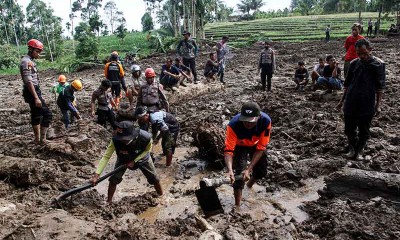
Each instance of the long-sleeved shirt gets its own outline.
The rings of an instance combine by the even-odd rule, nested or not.
[[[245,128],[242,121],[239,121],[240,114],[236,115],[229,123],[227,127],[224,152],[227,154],[233,155],[236,146],[243,146],[252,147],[256,146],[256,150],[264,151],[266,147],[270,140],[270,136],[272,125],[270,117],[265,113],[261,111],[261,115],[257,122],[256,126],[250,129]]]
[[[108,163],[111,157],[115,151],[116,150],[114,144],[115,143],[111,140],[110,144],[108,145],[107,149],[99,163],[97,168],[96,170],[96,174],[101,174]],[[143,152],[138,155],[135,159],[131,159],[136,163],[137,162],[148,154],[149,154],[152,148],[152,140],[150,140]]]
[[[196,57],[198,53],[198,47],[196,43],[193,39],[189,39],[187,40],[181,40],[178,45],[177,47],[177,51],[179,55],[186,59],[191,59]]]
[[[374,114],[375,110],[376,93],[382,92],[385,87],[385,64],[380,58],[373,57],[365,63],[359,59],[353,60],[350,65],[348,74],[344,83],[344,88],[347,89],[344,104],[344,114],[351,116],[371,116]]]
[[[125,74],[123,68],[121,64],[115,61],[111,61],[105,65],[104,72],[106,79],[110,80],[112,83],[113,84],[121,84],[124,91],[127,91],[127,89],[124,77]]]
[[[38,71],[37,70],[36,65],[32,58],[30,56],[26,55],[21,60],[20,67],[20,71],[21,75],[24,85],[28,84],[30,82],[35,86],[39,85]]]
[[[57,105],[63,110],[68,110],[72,112],[77,112],[77,110],[73,103],[75,99],[74,94],[74,92],[70,84],[69,86],[65,87],[60,93],[57,99]]]

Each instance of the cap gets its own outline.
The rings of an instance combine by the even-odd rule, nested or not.
[[[135,117],[140,117],[144,116],[147,112],[147,110],[148,110],[146,106],[140,106],[136,108],[135,112],[134,116],[135,114]]]
[[[123,122],[115,123],[117,127],[116,130],[116,134],[114,138],[117,140],[130,140],[134,139],[138,137],[138,131],[135,131],[134,125],[132,122],[128,121],[121,121]]]
[[[190,32],[189,32],[185,30],[184,30],[182,34],[183,35],[188,35],[186,34],[191,35]]]
[[[240,121],[251,122],[256,122],[261,113],[261,112],[260,108],[258,104],[254,102],[249,102],[242,105],[241,112],[239,119]]]

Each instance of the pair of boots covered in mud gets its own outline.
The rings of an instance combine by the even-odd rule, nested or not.
[[[346,158],[356,160],[363,160],[363,156],[364,148],[366,147],[367,139],[363,138],[364,139],[350,138],[348,140],[349,144],[348,149],[349,149],[347,153],[346,154]]]

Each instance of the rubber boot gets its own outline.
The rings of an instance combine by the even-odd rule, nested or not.
[[[355,149],[353,145],[349,145],[349,152],[345,154],[346,158],[350,159],[354,159],[356,155]]]
[[[36,144],[39,144],[40,142],[40,125],[34,125],[32,126],[34,134],[34,138],[33,142]]]
[[[171,153],[167,153],[166,156],[166,166],[170,166],[172,164],[172,160],[173,154]]]
[[[47,132],[48,128],[46,127],[41,127],[40,130],[40,142],[41,144],[45,144],[48,140],[47,139]]]
[[[219,74],[221,75],[219,76],[220,78],[220,82],[223,84],[225,84],[225,82],[223,78],[224,78],[224,73],[223,72]]]
[[[367,141],[367,140],[360,139],[358,142],[355,150],[356,154],[356,160],[360,161],[364,159],[364,149],[366,145]]]

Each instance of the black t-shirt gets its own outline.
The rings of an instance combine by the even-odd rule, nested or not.
[[[330,65],[328,65],[324,67],[323,74],[324,77],[328,78],[332,77],[332,75],[334,68],[331,68]],[[340,78],[341,70],[338,66],[337,73],[337,74],[336,78]]]
[[[175,75],[179,75],[180,73],[179,69],[172,65],[171,66],[169,69],[166,65],[163,65],[162,67],[162,71],[160,77],[161,80],[165,75],[164,73],[165,69],[166,71]]]
[[[357,59],[351,62],[348,74],[344,83],[344,87],[348,89],[345,97],[344,110],[344,115],[355,116],[372,116],[375,111],[375,107],[376,93],[382,91],[385,86],[385,63],[378,58],[374,57],[367,62],[363,63],[361,60]]]

